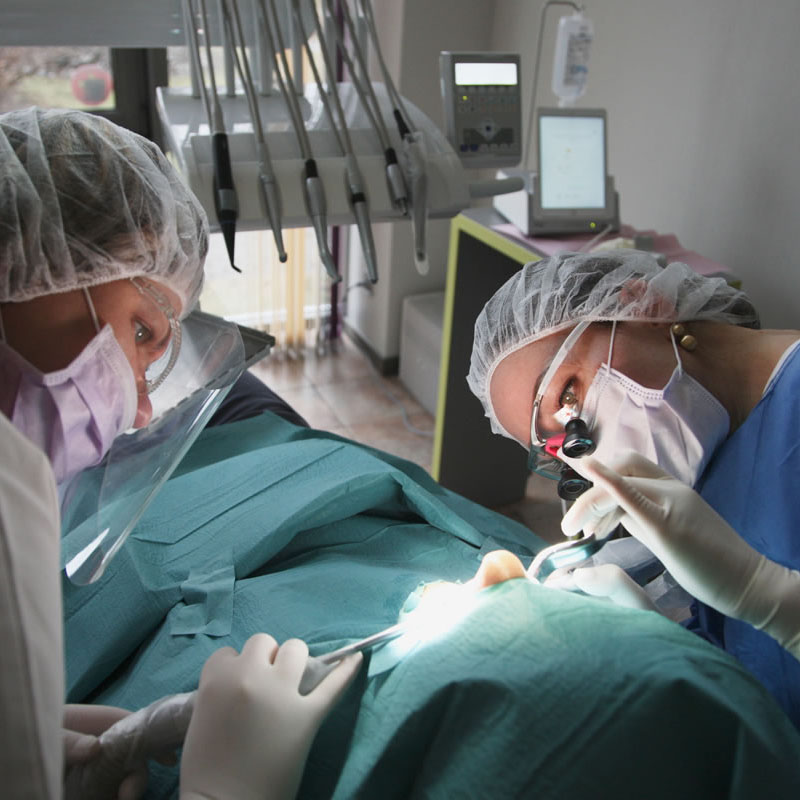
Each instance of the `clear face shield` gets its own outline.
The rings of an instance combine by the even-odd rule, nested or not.
[[[89,584],[99,579],[145,510],[198,436],[233,384],[245,369],[245,349],[238,327],[220,318],[195,311],[179,322],[163,308],[169,320],[172,335],[163,355],[149,367],[146,376],[153,412],[152,420],[145,427],[124,432],[117,437],[101,463],[80,473],[68,487],[62,501],[62,565],[71,582],[81,585]],[[157,291],[152,299],[158,303]]]

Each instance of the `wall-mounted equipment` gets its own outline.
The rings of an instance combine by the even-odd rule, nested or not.
[[[497,177],[522,177],[526,184],[525,190],[494,198],[495,207],[527,235],[548,235],[594,233],[617,230],[619,226],[619,202],[613,179],[607,171],[606,114],[603,109],[541,108],[537,110],[538,174],[522,170],[503,170]]]
[[[444,52],[440,53],[440,76],[445,118],[445,135],[466,167],[489,167],[510,166],[519,163],[522,152],[520,59],[519,54],[481,52]]]

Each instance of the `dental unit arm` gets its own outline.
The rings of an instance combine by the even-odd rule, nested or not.
[[[158,88],[157,103],[167,148],[174,156],[189,185],[211,217],[220,209],[219,227],[231,232],[272,228],[280,259],[285,256],[281,235],[283,229],[312,226],[320,248],[321,259],[332,279],[339,277],[327,240],[327,226],[357,224],[370,280],[377,278],[370,222],[409,220],[413,225],[415,262],[422,273],[426,267],[426,219],[450,218],[472,205],[473,199],[519,188],[507,182],[473,181],[442,131],[422,112],[385,82],[368,84],[364,79],[365,45],[373,43],[371,17],[360,17],[361,58],[347,44],[359,83],[328,81],[327,92],[336,95],[347,119],[336,128],[350,131],[353,151],[343,153],[325,116],[318,88],[312,82],[301,88],[279,62],[287,46],[299,49],[299,36],[292,42],[270,42],[267,33],[292,30],[292,1],[272,3],[278,13],[268,26],[265,17],[266,0],[225,0],[220,20],[210,19],[210,44],[235,45],[239,58],[230,59],[246,87],[245,94],[220,91],[212,100],[210,87],[202,82],[202,97],[192,96],[191,89]],[[186,39],[192,47],[192,70],[195,86],[202,75],[197,48],[199,20],[196,26],[186,25]],[[223,124],[231,172],[224,170],[222,149],[212,137]],[[309,3],[297,2],[310,33],[313,24]],[[248,47],[234,25],[237,6],[244,23]],[[257,18],[256,36],[247,28],[250,12]],[[408,134],[399,131],[395,111],[401,114]],[[252,59],[253,74],[248,81],[248,57]],[[361,97],[370,94],[368,112]],[[305,137],[307,142],[298,153],[298,142]],[[291,86],[280,86],[282,74]],[[336,48],[330,36],[330,56]],[[263,142],[259,132],[259,116],[263,130]],[[209,106],[205,115],[199,101]],[[249,86],[258,77],[260,86]],[[349,7],[354,16],[357,3]],[[224,37],[226,21],[230,34]]]

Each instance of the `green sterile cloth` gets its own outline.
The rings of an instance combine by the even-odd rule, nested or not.
[[[656,614],[622,609],[518,580],[482,593],[478,608],[452,632],[413,651],[392,670],[368,679],[366,668],[323,725],[309,758],[300,797],[578,797],[706,797],[800,796],[800,737],[766,692],[728,656]],[[194,689],[206,657],[221,645],[240,647],[253,632],[268,631],[280,641],[298,635],[318,654],[391,625],[407,597],[422,581],[467,579],[475,573],[482,551],[497,544],[528,557],[543,544],[528,529],[443,490],[416,466],[332,436],[302,429],[269,415],[205,431],[149,509],[104,577],[91,587],[64,587],[69,698],[138,708],[164,695]],[[229,635],[176,634],[195,575],[212,574],[227,552],[235,573]],[[154,765],[149,798],[174,796],[178,771]]]
[[[79,588],[63,579],[68,697],[75,703],[96,693],[103,682],[151,636],[153,648],[172,639],[173,625],[181,625],[186,613],[184,591],[191,574],[210,574],[224,566],[220,554],[228,554],[235,573],[231,642],[241,644],[252,631],[267,630],[281,640],[295,635],[322,646],[366,635],[394,621],[407,595],[423,580],[469,578],[475,571],[483,543],[490,537],[524,557],[538,550],[544,542],[524,527],[441,488],[424,470],[410,463],[331,435],[297,427],[267,412],[259,417],[206,430],[137,524],[127,542],[97,583]],[[189,653],[157,667],[152,678],[154,700],[178,679],[186,689],[196,682],[200,666]],[[280,611],[271,627],[263,626],[250,604]],[[226,643],[225,637],[209,639],[204,653]],[[191,647],[194,637],[182,637],[169,648]]]
[[[222,636],[231,633],[233,608],[233,592],[235,581],[235,574],[231,559],[227,564],[216,567],[212,564],[202,569],[192,569],[187,579],[181,586],[184,604],[173,610],[170,616],[170,631],[172,635],[190,635],[202,633],[212,636]]]
[[[363,693],[348,756],[332,797],[541,798],[725,798],[796,797],[800,787],[800,736],[764,689],[726,654],[657,614],[622,608],[540,586],[520,578],[483,591],[477,608],[450,634],[416,649],[390,672],[374,678]],[[309,773],[304,787],[312,798],[316,789]]]

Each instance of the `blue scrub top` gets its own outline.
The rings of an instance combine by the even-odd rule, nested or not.
[[[795,569],[800,569],[800,400],[800,347],[796,347],[786,359],[764,395],[742,425],[720,447],[695,487],[701,495],[752,547],[773,561]],[[768,635],[739,620],[729,618],[697,601],[693,609],[695,616],[687,626],[733,654],[768,689],[796,726],[800,730],[800,662]]]

